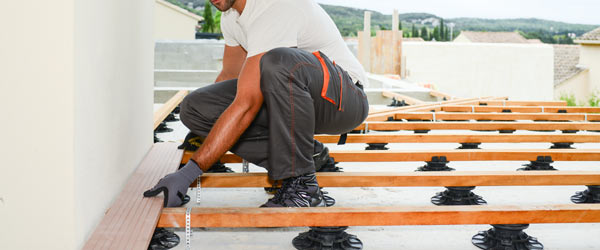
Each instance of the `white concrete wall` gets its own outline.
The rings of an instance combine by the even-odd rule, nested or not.
[[[90,0],[86,1],[60,0],[56,1],[14,1],[3,4],[0,10],[0,66],[3,76],[0,94],[0,106],[4,119],[0,126],[2,132],[0,175],[0,249],[79,249],[123,186],[125,182],[152,144],[153,2],[144,1]]]
[[[555,86],[554,91],[554,99],[559,101],[562,96],[568,97],[572,95],[574,96],[577,104],[586,105],[589,98],[590,93],[589,78],[589,69],[581,72],[569,79]]]
[[[596,91],[600,91],[600,44],[595,45],[587,44],[582,44],[580,48],[580,64],[584,67],[589,69],[589,91],[591,92]]]
[[[0,108],[2,116],[0,127],[2,138],[0,146],[0,249],[74,249],[76,244],[73,236],[75,232],[74,203],[74,147],[73,143],[74,115],[74,102],[73,31],[74,25],[73,0],[62,1],[15,1],[3,2],[0,8],[0,69],[2,76],[0,83]]]
[[[153,65],[154,61],[153,18],[154,3],[146,0],[123,1],[119,0],[94,0],[92,1],[76,1],[75,6],[75,130],[75,213],[76,231],[75,240],[78,247],[82,246],[116,196],[122,189],[127,179],[147,152],[153,142],[152,129],[153,119]]]
[[[427,83],[434,84],[438,90],[460,97],[507,96],[512,100],[553,100],[553,50],[552,46],[541,44],[497,44],[475,43],[457,43],[403,42],[403,54],[406,58],[408,74],[408,80],[420,83]]]
[[[184,14],[177,7],[173,7],[173,5],[162,0],[155,0],[154,7],[155,5],[155,25],[154,36],[155,40],[195,40],[196,26],[198,23],[198,19],[192,17],[188,14]]]

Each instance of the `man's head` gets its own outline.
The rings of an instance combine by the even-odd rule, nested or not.
[[[211,4],[221,11],[223,12],[228,10],[233,6],[236,1],[237,0],[210,0]]]

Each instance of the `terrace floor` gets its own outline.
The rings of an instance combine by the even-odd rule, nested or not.
[[[471,237],[479,231],[490,229],[490,225],[453,225],[451,226],[398,226],[376,227],[350,227],[346,232],[356,235],[363,242],[365,250],[410,249],[479,249],[471,244]],[[294,250],[291,240],[300,233],[309,230],[306,228],[194,228],[192,239],[192,249],[230,250],[235,249],[261,249]],[[336,199],[336,206],[352,207],[365,206],[432,205],[429,199],[437,192],[444,190],[440,187],[372,188],[326,188],[330,196]],[[482,196],[490,205],[516,205],[571,204],[569,198],[577,191],[585,191],[585,186],[534,186],[532,187],[476,187],[475,193]],[[578,224],[532,224],[525,232],[535,237],[549,250],[600,249],[600,223]],[[214,207],[257,207],[271,197],[261,188],[204,188],[201,192],[202,201],[198,204],[195,202],[196,190],[192,188],[188,193],[193,199],[187,206]],[[339,163],[347,172],[407,171],[411,172],[425,162],[394,162],[390,163]],[[480,171],[485,170],[512,171],[529,162],[501,161],[488,161],[486,162],[452,162],[448,165],[458,171]],[[551,143],[485,143],[480,146],[485,149],[548,149]],[[408,143],[406,144],[388,144],[390,149],[455,149],[459,143]],[[600,162],[556,162],[552,165],[559,170],[588,170],[600,171]],[[169,127],[174,129],[174,132],[157,134],[162,141],[182,141],[188,131],[180,122],[168,122]],[[326,144],[330,149],[345,150],[363,150],[366,144],[348,144],[344,145]],[[173,249],[185,249],[185,230],[176,228],[175,232],[181,237],[181,243]],[[573,144],[577,148],[600,149],[600,143]],[[455,133],[466,134],[499,132],[455,131],[433,131],[429,133]],[[241,164],[226,164],[237,172],[242,172]],[[262,168],[251,165],[250,172],[266,172]],[[514,134],[534,134],[538,132],[518,131]],[[413,131],[402,131],[397,133],[412,135]]]

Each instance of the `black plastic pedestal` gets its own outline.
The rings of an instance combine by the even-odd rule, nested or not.
[[[448,188],[444,191],[438,193],[430,199],[432,203],[439,206],[444,205],[484,205],[488,203],[480,196],[471,191],[475,189],[474,185],[469,187],[445,187]]]
[[[153,235],[150,243],[148,247],[148,250],[161,250],[170,249],[176,246],[180,243],[180,239],[178,235],[163,228],[156,228],[156,229]]]
[[[494,227],[486,231],[482,231],[472,237],[472,244],[481,249],[492,250],[540,250],[544,249],[543,245],[534,237],[528,235],[522,230],[528,228],[529,224],[514,224],[508,225],[505,224],[501,225],[491,225]]]
[[[528,164],[527,164],[522,165],[526,167],[517,169],[517,171],[521,171],[540,170],[558,170],[549,164],[553,163],[551,156],[538,156],[536,161],[532,161]]]
[[[155,130],[156,133],[160,133],[171,132],[173,131],[173,129],[168,127],[167,126],[166,122],[162,121],[159,125]]]
[[[478,146],[482,143],[459,143],[462,145],[456,149],[482,149]]]
[[[588,189],[584,191],[576,192],[576,194],[572,196],[571,197],[571,201],[578,204],[585,203],[600,203],[600,186],[587,186]]]
[[[368,146],[364,149],[367,150],[387,150],[390,149],[385,146],[389,143],[368,143]]]
[[[416,171],[451,171],[455,170],[455,169],[448,167],[447,164],[448,162],[446,157],[444,156],[433,156],[431,161],[427,161],[425,165],[416,169]]]
[[[344,231],[348,228],[346,227],[311,227],[308,232],[301,233],[291,241],[294,247],[299,250],[359,250],[363,248],[362,242],[354,235],[349,234]]]
[[[553,143],[553,145],[549,148],[552,149],[575,149],[572,147],[573,143],[569,142],[555,142],[557,143]]]

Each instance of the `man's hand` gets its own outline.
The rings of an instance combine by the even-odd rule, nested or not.
[[[182,205],[184,198],[191,183],[199,176],[203,173],[199,166],[192,160],[189,160],[187,164],[176,172],[167,175],[158,182],[158,184],[151,189],[144,192],[144,197],[153,197],[164,191],[164,207],[178,207]]]

